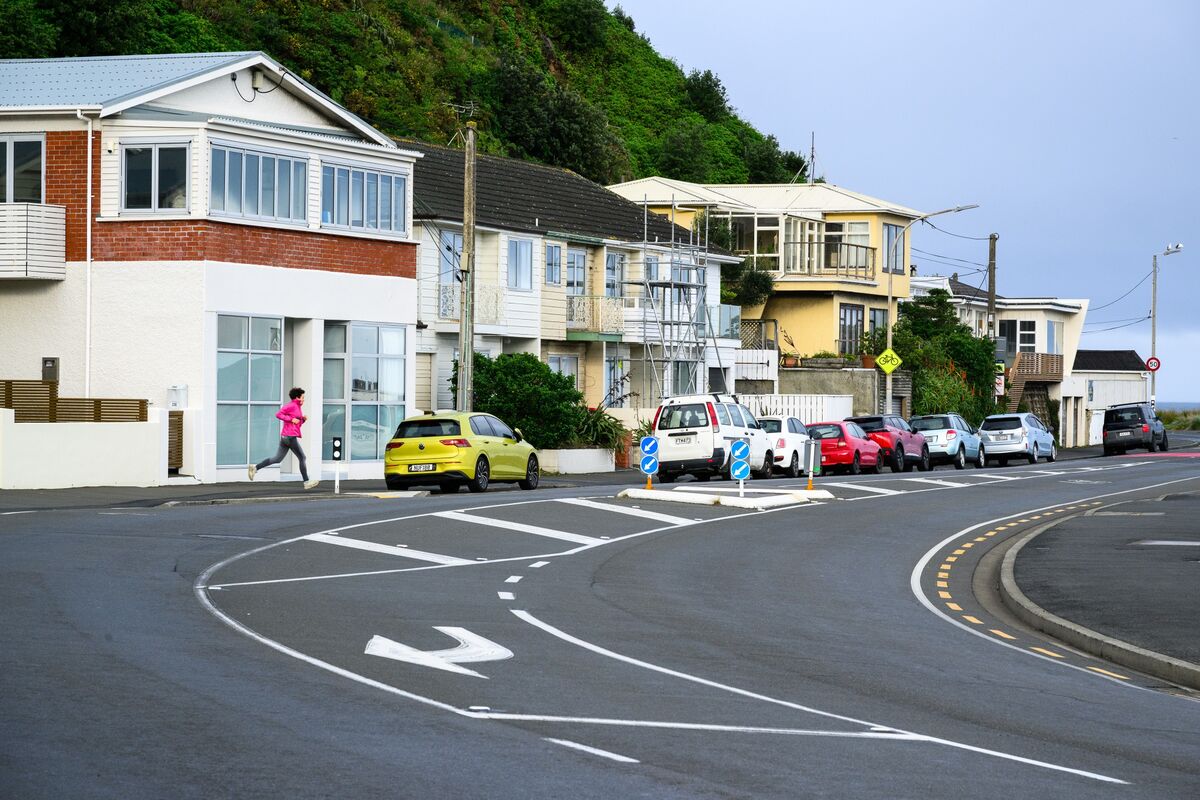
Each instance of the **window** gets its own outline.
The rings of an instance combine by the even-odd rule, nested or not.
[[[188,207],[188,164],[190,147],[186,144],[128,144],[122,146],[122,211],[186,211]]]
[[[567,255],[567,277],[566,294],[580,296],[586,294],[586,252],[582,250],[570,249]]]
[[[350,460],[382,460],[386,445],[405,416],[405,357],[406,331],[405,327],[354,323],[327,323],[325,328],[323,434],[323,452],[330,458],[333,436],[348,437],[349,445],[346,449]]]
[[[1007,365],[1011,365],[1015,355],[1017,346],[1017,320],[1000,320],[998,323],[998,332],[997,351],[1003,344],[1004,360]]]
[[[863,321],[864,309],[863,305],[841,304],[839,314],[839,326],[838,353],[844,355],[857,355],[860,351],[860,344],[863,333]]]
[[[604,404],[611,408],[617,408],[624,407],[626,399],[624,386],[628,376],[625,359],[618,357],[610,357],[606,359],[605,382],[605,395]]]
[[[407,176],[327,163],[322,165],[321,220],[323,226],[343,227],[361,231],[402,234],[407,233]],[[286,191],[281,183],[281,191]]]
[[[271,456],[277,448],[281,425],[275,416],[281,404],[282,388],[282,320],[278,318],[226,315],[218,315],[217,323],[217,465],[245,466]]]
[[[269,220],[304,222],[307,218],[307,160],[300,158],[294,158],[226,146],[213,145],[211,155],[210,212],[216,215],[227,215]]]
[[[615,253],[609,252],[606,257],[605,274],[605,295],[609,297],[622,297],[624,288],[626,255],[622,253]]]
[[[41,136],[28,136],[0,135],[0,202],[35,203],[44,203],[44,161],[43,156],[44,144]]]
[[[905,250],[903,227],[899,225],[883,224],[884,235],[885,259],[884,271],[896,274],[904,274]]]
[[[672,393],[676,395],[695,394],[698,390],[698,362],[686,361],[673,361],[672,366]]]
[[[545,248],[545,283],[548,285],[560,285],[562,280],[562,247],[558,245],[547,244]]]
[[[1019,320],[1018,339],[1018,352],[1036,352],[1036,322],[1032,320]]]
[[[1062,354],[1063,342],[1063,327],[1064,323],[1060,321],[1047,321],[1047,348],[1046,352],[1052,354]]]
[[[510,239],[508,243],[508,284],[510,288],[527,291],[532,289],[532,240]]]
[[[570,376],[577,389],[578,387],[578,376],[579,360],[578,356],[549,356],[547,362],[552,371],[564,375]]]
[[[644,263],[645,280],[652,282],[659,280],[659,257],[652,255],[646,255]]]
[[[873,333],[877,331],[886,331],[888,323],[888,309],[875,309],[873,308],[869,310],[869,332]]]
[[[865,268],[869,266],[869,222],[830,222],[825,224],[825,238],[826,244],[825,265],[826,269],[853,268]]]
[[[657,430],[668,430],[688,428],[709,428],[709,416],[706,406],[700,403],[685,404],[665,406],[660,414]]]
[[[1094,380],[1090,379],[1087,382],[1087,398],[1088,402],[1094,402]]]
[[[438,283],[445,285],[456,285],[461,277],[461,258],[463,246],[463,235],[444,231],[440,235]]]

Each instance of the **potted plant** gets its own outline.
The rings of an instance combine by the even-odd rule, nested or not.
[[[845,357],[829,350],[825,350],[814,353],[812,356],[802,359],[801,365],[806,367],[829,368],[835,368],[840,369],[845,367],[848,363]]]
[[[860,355],[862,366],[866,368],[875,368],[877,355],[886,348],[886,334],[883,328],[878,328],[869,332],[864,332],[860,340]]]
[[[785,368],[793,368],[799,366],[800,358],[796,351],[794,340],[787,331],[781,328],[780,331],[781,337],[787,345],[787,349],[780,353],[780,367]]]

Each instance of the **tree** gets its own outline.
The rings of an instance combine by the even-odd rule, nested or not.
[[[58,29],[47,12],[42,9],[32,0],[6,0],[0,7],[0,53],[6,58],[30,58],[43,57],[54,50],[58,35]]]
[[[693,115],[678,122],[665,133],[661,141],[658,162],[660,172],[664,177],[693,182],[704,182],[707,178],[711,165],[704,122]]]
[[[685,79],[685,89],[691,108],[710,122],[719,122],[730,114],[726,90],[720,80],[711,70],[692,70]]]
[[[906,319],[914,333],[920,338],[931,339],[939,335],[954,332],[961,329],[969,333],[969,329],[959,321],[957,313],[951,302],[949,292],[941,289],[933,289],[927,296],[917,297],[910,301],[901,303],[899,309],[901,318]]]
[[[608,14],[602,0],[545,0],[541,10],[544,17],[554,29],[559,42],[569,49],[581,51],[591,50],[603,43]]]
[[[556,372],[534,355],[529,353],[503,354],[494,359],[476,352],[474,362],[474,409],[495,415],[514,428],[520,428],[525,438],[538,449],[568,446],[577,438],[586,410],[583,404],[583,396],[575,387],[573,378]],[[457,395],[457,376],[451,386]]]

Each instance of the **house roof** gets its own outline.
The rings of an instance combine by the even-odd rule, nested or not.
[[[214,53],[166,54],[44,59],[0,59],[0,113],[88,110],[108,117],[196,84],[245,69],[257,67],[274,74],[282,88],[322,108],[326,114],[363,136],[385,146],[394,146],[389,138],[262,52],[253,51]]]
[[[571,171],[511,158],[478,155],[476,165],[476,225],[547,235],[640,242],[644,241],[689,243],[690,230],[652,213],[646,213],[642,207]],[[460,150],[406,140],[399,143],[402,148],[423,154],[413,184],[415,218],[462,221],[463,214],[464,152]],[[724,252],[711,247],[710,252],[721,256]]]
[[[644,199],[651,205],[718,206],[734,209],[787,212],[801,216],[831,213],[888,213],[912,219],[922,216],[922,212],[828,183],[762,184],[698,184],[655,176],[614,185],[609,188],[629,199],[640,202]]]
[[[954,296],[975,299],[987,300],[988,296],[988,292],[982,288],[968,284],[958,280],[957,272],[949,278],[949,291]],[[1003,299],[1003,296],[996,294],[997,299]]]
[[[1076,352],[1073,370],[1078,371],[1117,371],[1146,372],[1146,367],[1144,361],[1135,350],[1085,350],[1081,349]]]

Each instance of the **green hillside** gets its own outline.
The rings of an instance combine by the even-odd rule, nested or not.
[[[109,0],[103,3],[60,0],[4,0],[0,5],[0,57],[13,58],[234,50],[262,50],[389,134],[446,144],[470,115],[478,121],[483,150],[567,167],[604,184],[654,174],[695,181],[744,182],[787,181],[807,167],[801,155],[781,151],[774,137],[760,133],[732,112],[719,78],[710,72],[685,73],[677,64],[659,55],[623,12],[608,13],[602,0]]]

